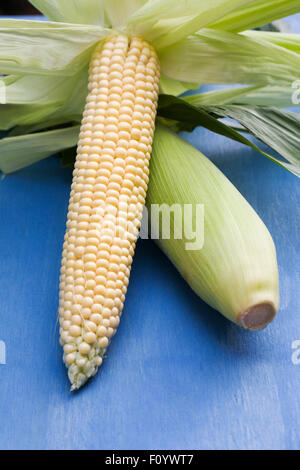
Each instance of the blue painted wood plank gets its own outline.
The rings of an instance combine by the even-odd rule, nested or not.
[[[61,168],[58,159],[53,157],[7,177],[0,182],[0,339],[6,346],[6,364],[0,363],[0,449],[299,449],[300,443],[300,366],[292,363],[292,343],[300,337],[299,260],[299,183],[296,178],[251,150],[198,128],[192,135],[185,134],[186,138],[214,161],[253,205],[271,231],[277,246],[281,286],[281,308],[277,319],[264,331],[257,333],[245,332],[229,322],[196,297],[167,259],[151,241],[139,241],[125,307],[120,327],[108,351],[107,358],[97,377],[79,393],[71,395],[58,344],[56,318],[58,287],[58,275],[71,178],[71,171]]]

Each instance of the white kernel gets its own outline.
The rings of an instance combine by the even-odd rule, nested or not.
[[[82,369],[86,365],[87,361],[87,358],[79,358],[81,359],[77,359],[77,363],[78,367]]]
[[[71,353],[67,354],[65,357],[65,361],[67,365],[70,365],[74,363],[75,359],[76,359],[75,354]]]
[[[101,357],[97,357],[96,360],[96,364],[99,368],[100,367],[103,361]]]
[[[65,345],[64,346],[64,352],[66,355],[75,351],[75,346],[71,344],[67,344]]]

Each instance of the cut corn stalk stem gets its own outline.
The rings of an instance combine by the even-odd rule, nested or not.
[[[60,303],[59,307],[61,343],[64,349],[64,359],[73,390],[80,388],[91,376],[95,375],[102,362],[103,356],[119,324],[129,280],[129,276],[145,200],[149,176],[149,162],[151,154],[159,87],[159,63],[155,50],[145,41],[137,37],[129,38],[124,35],[116,35],[98,45],[91,59],[89,73],[88,95],[82,121],[70,198],[67,226],[63,251],[60,285]]]

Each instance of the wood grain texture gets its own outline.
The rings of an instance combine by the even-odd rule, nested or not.
[[[281,286],[281,307],[277,319],[266,330],[256,333],[245,332],[230,323],[196,297],[166,258],[151,241],[139,241],[125,307],[118,333],[111,345],[105,362],[97,377],[79,393],[71,395],[58,343],[56,320],[58,285],[58,275],[71,178],[71,171],[61,169],[58,159],[52,158],[9,176],[0,182],[0,340],[6,343],[6,365],[0,365],[0,449],[300,449],[300,366],[292,363],[292,342],[300,339],[299,259],[300,197],[299,180],[252,151],[199,128],[191,135],[185,134],[186,138],[217,164],[245,196],[261,216],[272,233],[277,247]]]

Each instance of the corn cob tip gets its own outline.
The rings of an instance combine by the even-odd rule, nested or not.
[[[78,384],[75,385],[75,384],[72,385],[70,389],[71,392],[75,392],[79,390],[86,382],[82,382],[80,385]]]
[[[85,375],[84,374],[76,376],[77,377],[71,377],[70,373],[68,373],[68,376],[71,383],[71,386],[70,391],[72,392],[77,391],[88,381],[88,377]],[[95,372],[96,374],[97,370],[97,368]]]
[[[273,320],[277,312],[275,306],[270,303],[264,302],[253,306],[249,308],[238,316],[238,324],[245,329],[252,331],[255,331],[263,329]]]

